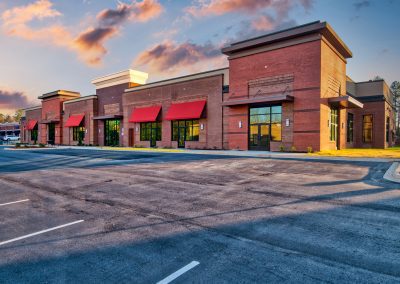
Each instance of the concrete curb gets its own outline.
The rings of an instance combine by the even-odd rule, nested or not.
[[[391,166],[386,172],[383,178],[386,180],[397,183],[400,183],[400,174],[398,169],[399,167],[399,162],[394,162]]]

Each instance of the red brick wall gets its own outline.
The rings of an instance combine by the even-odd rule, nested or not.
[[[339,113],[338,122],[339,133],[338,136],[338,144],[334,141],[330,141],[330,127],[328,123],[330,120],[331,107],[327,99],[346,95],[346,60],[340,57],[337,52],[329,43],[322,39],[321,44],[321,90],[320,123],[320,150],[333,150],[346,148],[346,142],[347,138],[346,133],[347,113],[347,109],[340,109]]]
[[[100,116],[105,115],[104,106],[114,104],[119,104],[119,112],[114,114],[119,114],[119,115],[123,113],[122,98],[125,89],[129,88],[130,84],[126,83],[110,87],[102,88],[96,90],[96,94],[98,98],[98,115]],[[97,135],[98,135],[97,139],[99,146],[104,146],[104,121],[99,119],[97,126]],[[121,119],[120,143],[122,146],[123,136],[123,132],[125,132],[125,129],[123,129],[124,122]]]
[[[63,121],[66,122],[70,116],[83,114],[85,115],[84,119],[85,135],[84,144],[89,145],[89,144],[94,145],[98,144],[97,139],[97,120],[93,120],[93,116],[97,116],[97,99],[88,99],[85,100],[64,104],[64,116]],[[79,141],[73,141],[73,128],[67,127],[63,127],[63,144],[70,145],[77,145]]]
[[[199,141],[186,141],[186,148],[205,149],[222,149],[222,97],[223,75],[216,76],[177,83],[141,90],[129,92],[123,95],[124,117],[124,129],[123,146],[129,146],[129,129],[134,129],[134,144],[149,147],[149,143],[145,141],[140,141],[140,123],[129,123],[128,121],[133,109],[137,107],[144,107],[154,105],[162,105],[161,115],[162,127],[162,141],[157,142],[157,147],[177,147],[176,142],[171,141],[171,121],[164,119],[171,104],[190,101],[207,100],[204,116],[199,122],[204,125],[204,129],[200,131]]]
[[[295,146],[297,150],[305,151],[309,145],[315,149],[319,149],[320,115],[320,102],[321,60],[321,41],[315,41],[270,51],[229,60],[230,70],[230,93],[223,96],[225,100],[248,97],[248,82],[255,79],[292,74],[294,78],[292,95],[295,99],[292,107],[283,109],[289,113],[283,113],[283,118],[293,116],[289,126],[294,135],[287,135],[286,127],[283,120],[282,127],[285,134],[285,140],[281,142],[288,147]],[[229,149],[235,149],[248,150],[248,106],[240,107],[224,107],[224,141]],[[237,124],[240,119],[243,123],[243,127],[240,129]]]
[[[29,120],[34,120],[38,121],[38,128],[39,132],[38,135],[38,139],[40,139],[40,133],[41,123],[40,125],[41,120],[42,110],[40,109],[34,109],[36,110],[26,111],[25,118],[26,118],[25,123],[25,124],[21,130],[21,134],[22,132],[25,134],[21,135],[21,142],[26,143],[33,143],[35,142],[30,139],[31,137],[31,131],[27,130],[26,128],[26,124],[27,124]]]
[[[392,135],[390,135],[389,143],[386,142],[386,118],[390,116],[391,124],[390,122],[391,132],[395,130],[395,113],[392,109],[389,104],[384,101],[378,102],[370,102],[364,103],[364,109],[357,109],[353,111],[354,115],[354,129],[355,127],[354,134],[355,136],[354,147],[359,148],[384,148],[394,146],[395,142],[392,138]],[[364,143],[362,139],[362,135],[363,123],[362,124],[363,115],[368,115],[373,114],[373,134],[372,143]]]

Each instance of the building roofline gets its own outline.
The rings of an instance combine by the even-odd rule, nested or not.
[[[57,90],[47,93],[43,94],[37,98],[40,99],[44,99],[49,98],[55,96],[64,96],[75,97],[79,97],[80,95],[80,93],[78,92],[66,90]]]
[[[62,102],[65,104],[68,104],[81,101],[92,99],[97,99],[97,95],[88,95],[90,96],[85,96],[74,99],[73,99],[66,101]]]
[[[379,79],[377,80],[371,80],[358,82],[354,82],[354,83],[359,84],[369,83],[380,82],[385,82],[385,80],[383,79]]]
[[[261,36],[233,43],[226,47],[222,48],[222,53],[229,56],[236,53],[246,50],[268,45],[273,43],[290,40],[292,39],[311,34],[319,33],[328,39],[343,56],[344,58],[348,58],[352,57],[352,52],[347,46],[340,38],[333,29],[327,22],[316,21],[310,23],[283,30],[278,31]]]
[[[26,112],[26,111],[30,111],[40,109],[43,107],[41,106],[33,106],[35,107],[30,107],[23,109],[22,110]]]
[[[134,87],[126,89],[123,93],[128,93],[134,91],[146,89],[156,87],[162,86],[189,81],[197,79],[205,78],[218,75],[230,75],[226,72],[229,71],[229,67],[225,67],[225,68],[216,69],[198,73],[172,78],[159,81],[153,82],[139,86]],[[229,81],[226,82],[229,84]]]

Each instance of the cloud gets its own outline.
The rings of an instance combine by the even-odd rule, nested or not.
[[[23,92],[4,90],[5,89],[0,89],[0,110],[3,111],[10,113],[18,109],[27,107],[31,104],[27,97]]]
[[[65,46],[71,37],[66,28],[60,25],[50,25],[34,29],[27,24],[34,20],[38,20],[42,21],[46,19],[58,17],[62,15],[60,12],[52,8],[53,4],[47,0],[39,0],[34,3],[23,6],[15,7],[4,12],[1,16],[3,24],[3,28],[6,34],[9,35],[29,40],[43,41],[48,40],[53,44],[60,46]]]
[[[370,6],[370,1],[366,0],[362,0],[364,1],[361,1],[354,3],[354,8],[355,6],[356,10],[361,10],[359,9],[365,8]]]
[[[133,1],[129,4],[119,3],[116,9],[106,9],[98,13],[94,24],[82,32],[77,34],[67,27],[60,24],[45,23],[41,26],[33,28],[30,24],[34,21],[38,21],[42,24],[46,20],[62,17],[62,13],[53,8],[53,3],[49,0],[37,0],[36,2],[23,6],[15,7],[5,11],[1,16],[5,33],[10,36],[13,36],[33,41],[39,41],[56,46],[60,46],[77,53],[79,58],[90,65],[97,65],[101,63],[102,59],[107,52],[105,44],[111,38],[119,34],[123,24],[129,21],[138,22],[146,22],[160,15],[163,9],[158,0],[151,0]]]
[[[296,0],[298,1],[290,0],[198,0],[195,4],[186,8],[186,12],[196,17],[199,17],[211,15],[223,15],[228,13],[237,12],[243,12],[249,14],[255,14],[265,9],[270,8],[274,10],[279,13],[286,12],[292,5],[299,4],[306,9],[308,9],[312,7],[313,0]]]
[[[262,31],[271,30],[274,28],[275,28],[276,24],[275,20],[269,15],[262,15],[253,21],[252,20],[251,27],[254,29],[258,31]]]
[[[150,49],[141,53],[134,61],[134,66],[142,66],[155,74],[172,73],[178,73],[185,69],[186,70],[200,70],[206,66],[215,67],[221,67],[226,65],[225,58],[221,55],[220,47],[216,46],[211,43],[207,43],[202,45],[189,42],[179,44],[175,42],[167,40],[150,48]]]

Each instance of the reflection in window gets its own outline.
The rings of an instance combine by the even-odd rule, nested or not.
[[[270,133],[269,135],[271,141],[282,141],[282,108],[281,104],[276,106],[260,107],[254,108],[250,108],[250,136],[254,134],[254,139],[250,138],[251,141],[258,138],[258,130],[257,125],[264,124],[268,125],[270,129]]]
[[[184,140],[185,141],[199,141],[199,120],[181,120],[177,121],[173,121],[172,124],[172,141]]]
[[[352,142],[354,141],[354,115],[352,113],[348,113],[347,124],[347,142],[351,143]]]
[[[140,140],[143,141],[161,141],[161,122],[148,122],[144,123],[140,123]]]
[[[331,110],[330,127],[330,140],[333,141],[337,141],[338,131],[338,109],[332,108]]]
[[[373,116],[371,115],[364,115],[363,118],[363,142],[366,143],[371,143],[372,141],[373,122]]]
[[[85,134],[85,127],[81,126],[77,126],[79,127],[73,127],[73,141],[78,141],[82,142],[84,140]]]

